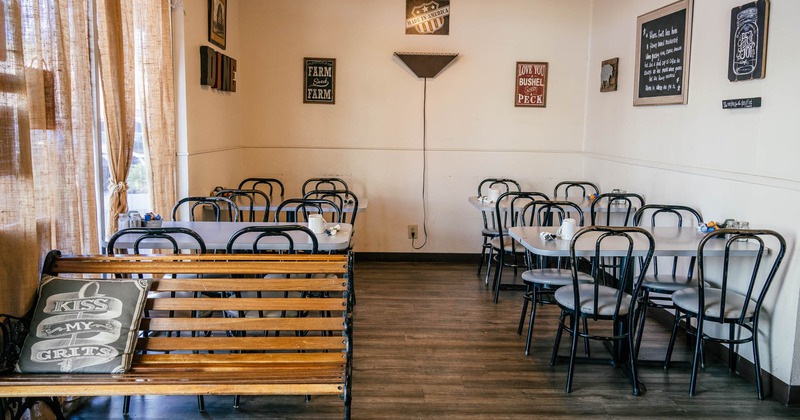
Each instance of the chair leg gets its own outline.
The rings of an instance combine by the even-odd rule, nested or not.
[[[586,357],[590,357],[591,356],[590,349],[589,338],[585,336],[584,341],[585,353]],[[583,321],[584,333],[588,334],[588,321],[586,317],[583,317]]]
[[[123,415],[126,416],[128,415],[129,411],[130,404],[131,398],[130,396],[124,396],[123,399]]]
[[[762,380],[761,375],[760,359],[759,354],[757,336],[758,338],[758,330],[757,321],[752,324],[753,330],[752,329],[753,334],[752,337],[755,375],[758,396],[759,400],[764,400],[764,393]]]
[[[735,353],[736,345],[730,342],[728,349],[728,365],[730,373],[735,373],[736,369]],[[735,328],[736,324],[731,323],[729,326],[729,340],[732,342],[734,339],[735,332]]]
[[[198,409],[200,413],[205,413],[204,400],[204,396],[200,395],[197,396]]]
[[[702,357],[701,357],[703,342],[703,317],[698,315],[697,326],[697,338],[695,347],[695,351],[693,359],[691,379],[690,380],[690,388],[689,395],[692,396],[696,395],[696,383],[697,375],[701,361]]]
[[[676,310],[675,314],[673,327],[666,354],[664,363],[663,368],[668,369],[676,338],[680,320],[680,313]]]
[[[533,294],[531,300],[531,311],[529,320],[528,331],[526,337],[525,354],[527,357],[530,353],[530,347],[532,339],[532,332],[533,330],[536,311],[537,299],[536,297],[538,292],[535,285],[532,292]]]
[[[518,326],[517,334],[521,335],[522,330],[529,302],[532,301],[535,305],[535,301],[533,298],[534,286],[530,284],[526,284],[526,289],[523,295],[523,304],[522,309]]]
[[[501,280],[503,268],[503,253],[502,251],[498,253],[499,258],[496,265],[494,283],[494,288],[493,286],[494,294],[494,304],[498,303]]]
[[[638,324],[636,330],[635,355],[637,359],[638,359],[641,342],[643,334],[647,311],[649,304],[649,290],[644,290],[640,307],[640,315]]]
[[[558,322],[557,333],[554,341],[554,345],[553,352],[551,358],[551,366],[554,366],[556,364],[560,342],[563,330],[563,324],[566,314],[566,313],[563,309]]]
[[[634,351],[633,344],[634,346],[634,327],[627,321],[625,328],[627,333],[626,338],[628,345],[629,362],[631,371],[633,386],[633,396],[641,396],[641,391],[639,383],[636,361],[638,356]],[[635,315],[630,318],[631,320],[635,319]]]
[[[477,275],[479,276],[486,254],[486,248],[488,237],[484,236],[483,241],[481,253],[481,259],[480,259],[477,271]]]
[[[485,285],[489,285],[489,279],[492,267],[492,263],[494,256],[494,248],[490,246],[489,253],[487,260],[487,270],[485,278]]]
[[[572,340],[570,352],[570,358],[569,363],[567,380],[566,387],[566,392],[569,393],[571,392],[572,382],[574,370],[576,349],[578,340],[580,320],[581,317],[577,314],[573,315],[574,322],[572,322]]]

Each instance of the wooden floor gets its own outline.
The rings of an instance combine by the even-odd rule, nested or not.
[[[522,302],[521,291],[502,291],[499,304],[491,304],[491,295],[471,264],[356,262],[357,305],[355,309],[353,419],[417,419],[440,418],[465,419],[501,419],[573,417],[612,418],[630,417],[749,418],[800,417],[800,409],[785,407],[773,400],[758,401],[754,385],[732,374],[718,362],[710,361],[698,379],[699,395],[688,397],[689,367],[681,366],[665,371],[660,367],[644,366],[639,372],[647,387],[646,395],[634,398],[626,375],[609,365],[581,364],[576,367],[573,392],[565,394],[566,362],[551,367],[549,363],[558,311],[549,305],[538,312],[532,354],[524,357],[524,337],[515,333]],[[315,397],[308,403],[301,397],[242,397],[241,409],[232,408],[232,397],[206,397],[206,414],[198,414],[195,397],[133,397],[130,418],[171,419],[289,418],[294,419],[342,418],[342,403],[337,397]],[[96,397],[72,414],[73,419],[121,418],[122,398]],[[656,322],[649,322],[641,359],[660,359],[669,333]],[[687,346],[677,345],[674,360],[689,360]],[[606,356],[600,344],[593,346],[594,355]],[[562,354],[568,350],[568,342],[562,343]]]

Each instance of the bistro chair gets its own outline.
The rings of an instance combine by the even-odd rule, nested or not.
[[[494,303],[498,303],[503,267],[507,263],[517,270],[519,258],[524,258],[526,251],[524,247],[508,235],[508,229],[521,224],[521,211],[525,205],[538,199],[550,200],[545,194],[538,192],[512,192],[502,193],[495,203],[494,214],[499,236],[490,242],[491,246],[487,268],[487,275],[491,270],[492,261],[496,253],[496,264],[493,284],[494,298]],[[513,259],[513,262],[505,260],[506,256]]]
[[[109,239],[106,248],[107,255],[127,254],[126,250],[132,250],[134,254],[141,254],[141,249],[152,249],[156,247],[163,253],[165,241],[169,243],[173,254],[181,254],[185,249],[179,245],[178,239],[194,242],[193,250],[196,246],[196,252],[203,254],[207,252],[205,242],[199,234],[191,229],[179,227],[139,228],[134,227],[118,230]],[[133,248],[117,248],[116,244],[122,236],[138,235],[133,243]],[[129,412],[131,397],[126,395],[123,399],[123,414]],[[198,410],[204,413],[204,399],[203,395],[197,395]],[[174,310],[170,310],[167,315],[172,319],[175,315]],[[174,332],[168,331],[166,336],[171,337]],[[147,317],[152,317],[150,311],[146,310]],[[193,313],[192,317],[198,317],[200,313]],[[169,294],[175,298],[176,291]],[[176,336],[180,336],[180,331],[175,331]]]
[[[269,222],[269,216],[270,200],[265,192],[255,189],[221,189],[214,192],[214,196],[225,197],[236,203],[239,210],[239,221],[255,222],[257,213],[261,211],[260,207],[264,208],[261,222]],[[259,211],[255,208],[259,206]]]
[[[551,362],[553,366],[558,358],[558,350],[562,334],[565,330],[572,336],[566,387],[566,392],[571,393],[578,338],[613,342],[612,362],[615,366],[627,358],[633,385],[633,396],[641,395],[633,348],[635,328],[637,298],[643,277],[654,253],[655,242],[650,232],[638,227],[616,227],[590,226],[577,231],[570,243],[570,253],[572,276],[572,284],[557,289],[554,297],[561,310]],[[620,275],[613,284],[605,281],[608,277],[602,255],[610,252],[621,258],[622,262]],[[590,255],[592,283],[583,283],[578,272],[579,257],[577,249],[583,250]],[[584,325],[584,331],[579,330],[582,320],[597,322],[610,322],[612,327],[610,333],[590,334]],[[639,273],[635,274],[634,258],[643,254]]]
[[[487,211],[483,210],[481,214],[483,225],[481,229],[483,240],[477,274],[479,275],[484,262],[487,250],[491,250],[491,246],[490,241],[498,237],[498,229],[496,219],[493,211]],[[520,185],[516,180],[505,178],[486,178],[479,183],[477,194],[478,198],[488,196],[488,188],[499,188],[502,192],[521,191]],[[487,272],[485,281],[487,285],[488,283],[490,268],[487,260]]]
[[[557,184],[554,189],[554,198],[560,198],[565,199],[570,197],[570,193],[572,192],[572,196],[586,197],[592,194],[598,195],[600,191],[596,184],[586,181],[562,181]]]
[[[572,284],[572,272],[570,268],[562,266],[560,257],[556,262],[555,267],[550,264],[547,257],[538,257],[535,262],[530,252],[526,250],[526,260],[528,268],[521,276],[526,287],[523,297],[523,304],[517,333],[521,334],[529,302],[531,307],[525,347],[525,356],[529,355],[537,304],[539,305],[555,303],[552,296],[555,290],[563,286]],[[571,213],[577,214],[577,222],[578,227],[584,226],[584,215],[581,209],[577,204],[567,201],[557,201],[537,200],[527,204],[521,211],[521,221],[523,226],[560,226],[562,221]],[[578,272],[579,281],[583,283],[591,282],[592,278],[589,274]]]
[[[278,222],[281,214],[286,211],[287,221],[293,222],[308,221],[310,214],[321,214],[327,223],[342,223],[342,210],[332,200],[321,199],[291,198],[283,201],[276,210],[274,222]]]
[[[311,190],[304,194],[304,199],[325,199],[333,202],[342,210],[342,222],[355,225],[358,208],[358,198],[352,191],[346,190]]]
[[[282,182],[275,178],[271,178],[251,177],[245,179],[239,183],[237,189],[256,189],[264,191],[269,197],[271,202],[282,200],[284,196],[284,186]],[[275,190],[278,190],[278,195],[274,195]]]
[[[188,207],[189,221],[198,221],[207,220],[204,216],[204,211],[210,207],[213,211],[213,221],[225,221],[234,222],[238,221],[239,215],[239,210],[237,205],[231,200],[227,198],[215,196],[211,197],[203,197],[196,196],[192,197],[186,197],[179,200],[174,206],[172,210],[172,220],[177,220],[177,215],[180,208],[185,203]],[[200,207],[200,215],[198,216],[196,210]]]
[[[680,321],[685,319],[687,327],[693,317],[696,321],[696,329],[684,328],[687,333],[696,337],[695,351],[693,356],[689,395],[695,396],[698,371],[702,364],[703,345],[707,341],[726,343],[728,347],[728,361],[730,372],[736,372],[736,345],[751,342],[752,346],[757,393],[760,400],[764,398],[758,343],[760,312],[768,290],[784,257],[786,246],[785,239],[777,232],[770,230],[720,229],[709,233],[699,242],[697,254],[698,287],[679,290],[671,295],[676,310],[674,323],[665,361],[665,369],[669,364]],[[732,254],[741,240],[757,247],[757,255],[750,262],[739,258],[731,259]],[[711,241],[725,241],[723,258],[706,256],[706,248]],[[709,322],[723,324],[721,331],[728,325],[728,337],[714,337],[713,332],[706,329]],[[767,252],[766,240],[777,244],[777,248]],[[768,271],[762,268],[761,264],[768,264],[771,257],[772,264]]]
[[[672,293],[687,287],[698,287],[693,275],[696,256],[687,257],[670,256],[656,257],[652,259],[652,271],[645,276],[641,287],[642,291],[641,298],[641,312],[638,327],[636,343],[636,354],[638,355],[647,314],[649,308],[655,308],[674,309],[671,298]],[[638,209],[634,215],[633,222],[634,226],[674,226],[694,229],[703,219],[699,212],[689,206],[675,205],[647,204]]]
[[[598,194],[596,198],[592,201],[590,208],[591,225],[614,226],[628,226],[632,219],[631,217],[637,209],[645,205],[645,200],[641,195],[634,193],[611,192]],[[598,213],[605,213],[605,217],[600,216]]]
[[[321,190],[325,189],[330,190],[345,190],[349,191],[349,188],[346,182],[342,178],[328,177],[316,177],[307,179],[303,184],[301,190],[303,195],[312,190]]]

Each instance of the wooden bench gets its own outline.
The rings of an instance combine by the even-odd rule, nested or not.
[[[98,255],[63,255],[54,250],[47,258],[43,272],[63,277],[118,276],[143,276],[154,278],[140,327],[136,353],[130,370],[122,374],[28,374],[10,373],[0,376],[0,398],[41,397],[49,406],[57,405],[51,397],[66,396],[202,395],[334,395],[344,399],[344,418],[350,417],[352,358],[352,257],[348,255],[305,255],[235,254],[110,256]],[[247,311],[248,317],[226,317],[224,313],[243,314]],[[16,410],[20,408],[19,400],[12,400]]]

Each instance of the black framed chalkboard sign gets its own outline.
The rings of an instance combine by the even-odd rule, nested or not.
[[[682,0],[637,17],[637,33],[636,62],[633,106],[647,105],[686,104],[688,99],[688,90],[692,21],[693,0]]]
[[[304,58],[304,103],[335,104],[335,68],[336,60],[333,58]]]

